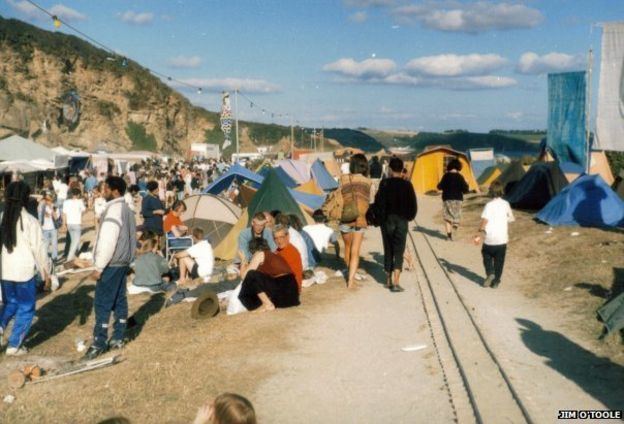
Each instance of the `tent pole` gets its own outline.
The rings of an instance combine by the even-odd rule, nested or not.
[[[590,126],[591,104],[592,104],[591,100],[592,90],[591,91],[592,80],[593,50],[590,46],[588,57],[588,69],[586,91],[586,108],[586,157],[585,172],[589,174],[591,167],[591,130]]]

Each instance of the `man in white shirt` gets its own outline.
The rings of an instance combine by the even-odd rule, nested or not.
[[[77,253],[80,246],[81,231],[82,223],[82,215],[86,210],[85,204],[80,197],[80,190],[76,188],[71,190],[71,194],[72,198],[65,201],[63,205],[63,228],[67,230],[65,250],[67,261],[71,261],[75,259]],[[69,236],[69,244],[67,239]]]
[[[177,284],[182,284],[186,283],[188,279],[205,278],[209,278],[212,274],[214,263],[213,249],[208,241],[204,239],[204,231],[200,228],[194,228],[192,235],[194,243],[192,246],[184,251],[176,253],[174,257],[179,260],[180,278]]]
[[[68,196],[69,187],[66,183],[57,176],[55,180],[56,184],[53,181],[53,186],[55,190],[56,194],[56,199],[57,207],[59,208],[59,212],[62,213],[63,204],[67,200]]]
[[[340,248],[337,237],[336,231],[332,228],[325,224],[325,218],[321,210],[316,210],[312,217],[316,223],[314,224],[304,226],[303,229],[310,237],[313,240],[315,249],[320,253],[327,249],[330,243],[332,243],[335,249],[336,257],[339,258],[340,252]]]
[[[490,195],[494,198],[485,205],[481,218],[481,222],[479,231],[485,233],[482,250],[483,261],[487,277],[482,286],[495,288],[499,286],[503,270],[508,240],[508,223],[514,221],[514,217],[509,203],[502,198],[504,191],[502,183],[495,181],[490,187]],[[474,239],[475,245],[481,241],[481,236],[477,235]]]

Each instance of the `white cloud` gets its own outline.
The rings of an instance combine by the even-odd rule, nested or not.
[[[492,71],[500,68],[507,63],[507,59],[495,54],[475,54],[465,55],[445,54],[443,55],[431,56],[416,58],[408,62],[405,67],[406,71],[414,75],[418,75],[440,77],[451,77],[475,75],[486,75]]]
[[[525,52],[520,58],[516,68],[517,72],[523,74],[530,74],[537,75],[552,72],[561,72],[575,70],[581,70],[585,68],[586,64],[586,60],[582,54],[572,55],[563,53],[553,52],[540,56],[533,52]]]
[[[183,82],[194,87],[201,88],[205,91],[213,92],[230,91],[237,89],[243,92],[253,94],[266,94],[280,92],[280,87],[273,83],[260,79],[244,79],[234,78],[212,79],[192,78],[180,80]],[[174,82],[164,81],[171,85],[183,89],[192,89],[187,86]]]
[[[355,23],[363,23],[367,20],[368,16],[366,11],[358,11],[349,16],[349,20]]]
[[[118,17],[124,22],[133,25],[147,25],[152,23],[154,19],[154,14],[150,12],[136,12],[128,10],[128,11],[121,13]]]
[[[327,72],[332,72],[346,77],[366,79],[382,78],[389,75],[395,70],[396,66],[394,61],[387,59],[366,59],[360,62],[358,62],[351,58],[343,58],[325,65],[322,69]]]
[[[398,2],[398,0],[344,0],[345,5],[352,7],[360,8],[373,7],[388,7],[396,5]]]
[[[407,23],[412,22],[419,22],[426,27],[442,31],[476,33],[492,30],[504,30],[535,27],[543,21],[543,14],[538,10],[521,4],[481,1],[470,3],[462,3],[455,1],[441,2],[436,1],[418,5],[414,4],[395,7],[390,13],[399,21]]]
[[[30,3],[24,0],[19,1],[15,0],[7,0],[7,3],[15,10],[25,15],[30,19],[45,20],[51,19],[50,17]],[[86,20],[87,16],[81,13],[76,10],[61,4],[56,4],[49,9],[50,13],[65,21],[77,21]]]
[[[179,68],[177,69],[183,68],[192,69],[200,67],[202,61],[200,57],[196,55],[194,56],[187,56],[181,55],[168,59],[168,65],[173,68]]]

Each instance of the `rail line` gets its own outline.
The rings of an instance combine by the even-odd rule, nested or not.
[[[409,241],[418,259],[423,277],[418,279],[418,286],[425,314],[454,414],[459,423],[473,421],[479,423],[499,422],[499,421],[531,423],[534,422],[497,357],[485,339],[482,331],[459,292],[453,280],[437,255],[426,234],[409,231]]]

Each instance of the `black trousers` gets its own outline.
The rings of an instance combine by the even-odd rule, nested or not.
[[[504,265],[507,245],[491,245],[483,244],[482,250],[482,254],[486,275],[494,275],[493,283],[500,283]]]
[[[265,293],[277,309],[300,305],[298,286],[294,276],[290,274],[275,278],[269,276],[257,271],[253,270],[248,272],[242,284],[238,298],[248,311],[254,310],[260,307],[262,303],[258,297],[258,293]]]
[[[389,273],[395,270],[402,270],[403,264],[403,260],[406,244],[406,239],[408,231],[408,221],[396,215],[387,215],[381,225],[382,238],[384,251],[384,270]]]

